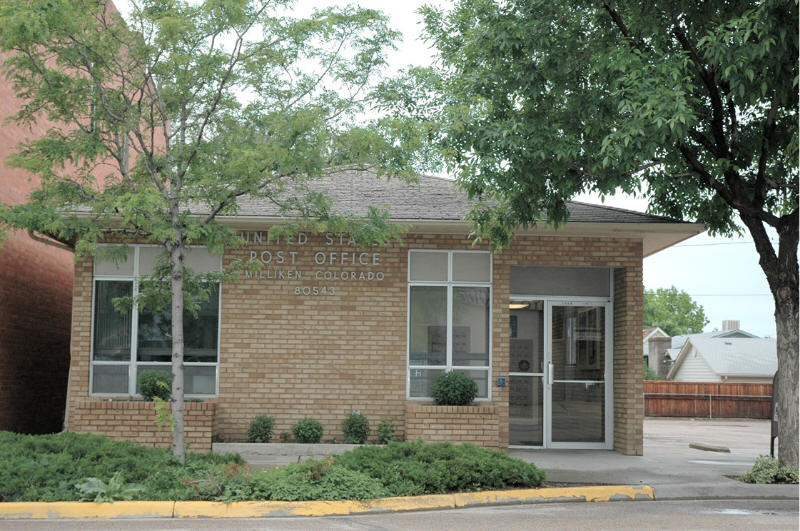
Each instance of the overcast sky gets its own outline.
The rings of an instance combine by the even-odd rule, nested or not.
[[[749,234],[745,233],[742,238],[720,238],[702,234],[644,259],[644,286],[649,289],[674,286],[688,293],[703,307],[710,322],[705,330],[721,329],[722,319],[740,319],[742,329],[760,336],[775,337],[774,306],[765,277],[758,263],[758,257]],[[334,0],[309,0],[297,2],[295,12],[298,16],[310,13],[312,9],[351,3],[383,11],[390,17],[392,26],[403,33],[403,41],[398,43],[398,49],[389,56],[390,69],[387,74],[411,64],[422,65],[429,64],[433,54],[421,39],[421,17],[415,13],[422,4],[445,5],[449,2],[410,0],[389,1],[385,0],[364,0],[349,2]],[[646,200],[619,195],[601,200],[598,196],[586,195],[575,198],[580,201],[602,204],[644,212],[648,206]],[[123,14],[127,12],[128,0],[115,0]]]

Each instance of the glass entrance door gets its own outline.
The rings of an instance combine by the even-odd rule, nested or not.
[[[551,322],[550,433],[551,446],[575,446],[579,443],[603,444],[606,439],[605,428],[606,310],[605,306],[589,305],[563,305],[554,303],[551,307]]]
[[[509,444],[513,446],[527,446],[540,447],[544,445],[544,378],[545,374],[544,351],[544,301],[523,302],[510,303],[510,360],[509,383]]]
[[[509,444],[513,446],[565,448],[611,448],[611,403],[610,390],[606,384],[611,371],[611,306],[609,302],[568,301],[558,300],[536,300],[532,301],[512,301],[510,305]]]

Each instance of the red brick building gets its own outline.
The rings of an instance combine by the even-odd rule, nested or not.
[[[326,438],[342,439],[340,424],[347,413],[357,409],[376,425],[379,418],[394,418],[399,438],[468,441],[492,447],[611,448],[630,455],[642,453],[642,258],[699,232],[703,227],[623,210],[571,202],[569,223],[557,231],[540,225],[520,235],[500,254],[472,244],[464,218],[470,203],[445,179],[423,177],[414,186],[361,174],[339,174],[319,184],[334,197],[340,212],[364,216],[368,205],[387,206],[393,219],[409,228],[401,243],[360,249],[346,234],[302,234],[274,241],[267,231],[281,219],[268,201],[244,200],[236,217],[223,220],[242,232],[248,244],[217,257],[195,248],[187,259],[195,270],[215,270],[236,259],[261,262],[263,269],[221,286],[186,327],[186,393],[203,403],[188,403],[187,438],[195,450],[209,449],[212,435],[222,439],[244,439],[250,419],[261,413],[276,417],[275,433],[288,432],[291,425],[307,415],[323,422]],[[67,429],[94,432],[156,444],[166,444],[169,436],[154,425],[151,405],[128,400],[136,394],[136,375],[144,369],[169,370],[168,315],[135,311],[124,315],[112,309],[112,298],[136,293],[136,278],[151,271],[157,248],[131,243],[127,260],[117,265],[84,260],[75,265],[70,377]],[[437,374],[451,370],[464,372],[478,384],[478,398],[472,407],[432,407],[430,385]]]
[[[24,233],[12,233],[0,249],[0,429],[29,433],[60,432],[63,422],[69,360],[73,262],[72,253],[34,240]],[[10,84],[0,75],[0,201],[10,204],[23,203],[38,183],[27,172],[8,167],[5,160],[25,138],[37,138],[51,125],[43,120],[29,130],[5,123],[6,118],[14,114],[20,104]]]

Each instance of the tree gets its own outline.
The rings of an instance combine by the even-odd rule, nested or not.
[[[424,123],[444,162],[471,197],[487,199],[470,213],[478,233],[497,247],[505,246],[514,231],[543,219],[556,226],[567,219],[566,200],[583,191],[611,194],[619,190],[648,197],[651,212],[704,223],[712,234],[739,233],[743,226],[751,235],[775,301],[779,359],[778,382],[781,463],[798,466],[798,166],[798,10],[796,1],[782,0],[596,2],[540,0],[461,0],[448,11],[423,8],[427,38],[438,52],[436,67],[413,70],[386,85],[386,101],[410,120]],[[770,242],[769,230],[777,232],[777,247]]]
[[[162,264],[153,276],[142,280],[139,304],[171,310],[173,453],[184,460],[183,311],[196,309],[208,294],[209,283],[229,278],[224,274],[200,275],[183,266],[187,245],[201,244],[218,253],[240,241],[233,230],[217,219],[236,213],[238,199],[247,195],[270,199],[297,220],[293,227],[350,232],[361,243],[386,242],[400,230],[386,222],[388,213],[372,209],[369,219],[359,220],[333,215],[329,198],[309,191],[310,182],[337,169],[375,168],[402,176],[410,163],[400,146],[383,141],[377,124],[352,125],[368,104],[366,93],[384,63],[383,54],[397,36],[377,11],[351,8],[319,10],[303,20],[290,16],[291,0],[132,0],[132,12],[124,23],[109,0],[6,0],[0,7],[0,49],[11,53],[5,63],[6,74],[25,103],[15,117],[20,124],[30,123],[42,116],[57,124],[42,138],[25,141],[10,162],[40,177],[41,186],[24,206],[0,208],[0,218],[7,228],[25,228],[72,244],[78,257],[99,252],[98,242],[108,238],[156,243],[163,248]]]
[[[643,323],[645,327],[659,327],[670,336],[682,335],[693,332],[697,333],[702,331],[709,322],[705,315],[703,307],[692,300],[690,295],[673,286],[669,288],[659,288],[655,290],[644,290]]]

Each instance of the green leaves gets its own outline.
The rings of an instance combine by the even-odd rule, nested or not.
[[[509,241],[512,231],[541,219],[556,225],[567,218],[563,202],[582,191],[646,190],[652,212],[705,223],[713,232],[734,232],[738,210],[744,209],[770,225],[778,222],[771,215],[797,211],[797,165],[788,158],[794,151],[797,118],[797,11],[795,2],[784,1],[719,3],[627,2],[619,5],[527,0],[499,3],[486,0],[461,0],[446,10],[425,7],[426,36],[438,51],[438,64],[427,72],[413,70],[386,84],[386,97],[397,113],[426,125],[437,154],[467,192],[494,205],[480,204],[470,217],[483,235],[500,247]]]
[[[207,0],[199,3],[176,0],[138,0],[125,23],[95,0],[8,0],[0,8],[0,49],[10,52],[3,66],[24,104],[14,120],[34,124],[43,114],[55,124],[45,136],[25,142],[9,162],[38,176],[42,184],[28,205],[4,209],[2,224],[8,227],[27,227],[74,243],[80,253],[93,251],[110,230],[165,245],[176,244],[176,229],[186,243],[210,243],[220,250],[236,240],[233,232],[215,223],[216,214],[235,214],[238,198],[245,195],[269,198],[300,217],[297,225],[321,222],[357,233],[360,239],[385,242],[400,233],[376,210],[366,222],[332,216],[326,200],[308,192],[308,180],[327,174],[333,165],[410,178],[419,132],[405,122],[388,118],[354,126],[356,115],[368,107],[375,96],[369,88],[385,63],[383,55],[399,34],[389,28],[385,16],[373,10],[354,8],[317,10],[306,19],[292,17],[289,1],[243,0]],[[178,210],[178,222],[170,215]]]
[[[132,500],[141,492],[145,490],[143,485],[139,484],[126,484],[121,477],[122,471],[117,471],[106,483],[95,477],[88,478],[81,482],[76,484],[75,487],[81,496],[81,501],[108,502],[112,502],[116,500]]]
[[[655,290],[644,290],[643,323],[645,327],[659,327],[669,336],[683,335],[692,332],[697,333],[702,332],[704,328],[709,322],[702,306],[693,301],[689,294],[679,290],[673,286],[669,288],[659,288]]]

